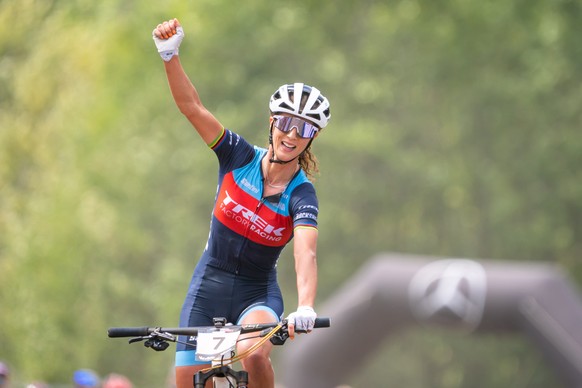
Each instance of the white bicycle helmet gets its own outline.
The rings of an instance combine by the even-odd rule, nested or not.
[[[323,128],[327,125],[330,118],[330,105],[328,99],[322,95],[319,89],[300,83],[282,85],[270,98],[269,106],[271,113],[288,113],[312,122],[320,128]],[[296,99],[295,96],[301,96]]]

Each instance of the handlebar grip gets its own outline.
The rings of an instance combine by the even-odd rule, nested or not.
[[[323,328],[330,327],[330,318],[326,317],[321,317],[323,318],[316,318],[314,325],[314,328]]]
[[[108,329],[108,337],[112,338],[123,337],[135,337],[146,336],[150,334],[148,327],[114,327]]]
[[[323,328],[330,327],[330,318],[324,317],[320,318],[316,318],[314,324],[314,328]],[[307,333],[307,331],[303,330],[296,330],[296,333]]]

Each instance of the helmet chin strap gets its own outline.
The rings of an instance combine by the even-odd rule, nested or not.
[[[273,133],[273,123],[271,122],[269,137],[269,143],[271,147],[271,157],[269,158],[269,162],[271,163],[282,164],[286,164],[291,162],[302,156],[306,150],[310,147],[313,140],[313,138],[311,139],[310,140],[308,144],[302,152],[298,155],[290,160],[286,161],[278,159],[277,158],[274,151],[273,138],[272,131]]]
[[[291,162],[297,158],[297,157],[294,158],[290,160],[286,161],[275,159],[275,155],[273,151],[272,154],[271,158],[269,158],[269,162],[271,163],[282,164],[286,164]]]

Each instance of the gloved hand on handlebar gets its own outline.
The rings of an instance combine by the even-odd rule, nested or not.
[[[287,317],[289,333],[289,337],[293,340],[295,331],[304,331],[309,332],[313,330],[315,322],[317,315],[313,308],[309,306],[299,306],[298,309]]]
[[[154,41],[160,55],[165,62],[169,61],[174,55],[178,55],[179,51],[179,47],[184,37],[184,31],[177,19],[172,19],[172,20],[161,23],[154,29],[152,33]]]

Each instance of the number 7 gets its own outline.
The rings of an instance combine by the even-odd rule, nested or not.
[[[220,346],[224,341],[227,338],[224,336],[216,336],[212,338],[217,341],[217,343],[215,347],[214,346],[214,350],[218,350]]]

